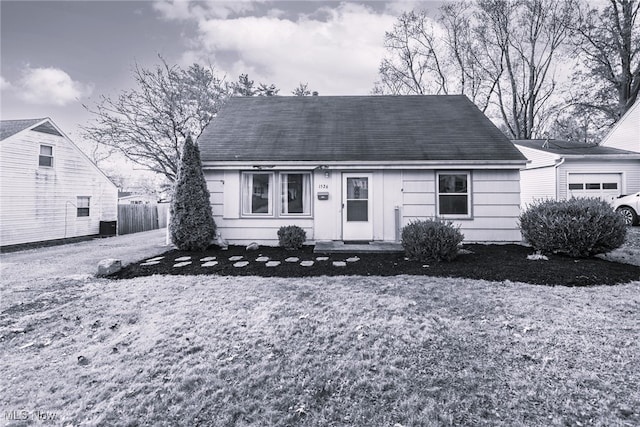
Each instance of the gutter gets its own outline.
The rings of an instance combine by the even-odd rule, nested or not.
[[[561,157],[559,163],[558,161],[554,167],[556,171],[555,175],[556,181],[555,180],[556,195],[556,201],[560,200],[559,199],[559,189],[558,185],[559,179],[559,167],[564,163],[566,159],[565,157]]]

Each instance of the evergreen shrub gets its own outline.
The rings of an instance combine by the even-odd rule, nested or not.
[[[203,171],[198,147],[189,136],[184,145],[181,161],[170,207],[170,236],[172,241],[180,250],[193,251],[204,251],[216,236],[216,225],[214,221],[210,203],[210,197]]]
[[[547,253],[561,253],[574,257],[586,257],[608,252],[623,245],[626,234],[626,228],[622,216],[614,212],[611,206],[605,201],[595,198],[572,198],[567,200],[559,201],[547,200],[534,202],[519,218],[523,237],[535,250]]]
[[[422,262],[431,261],[451,261],[458,255],[458,245],[464,240],[464,235],[459,231],[459,227],[454,226],[452,222],[438,219],[428,220],[413,221],[404,227],[401,235],[402,245],[407,256],[411,259],[415,259]]]
[[[288,226],[281,226],[277,233],[280,246],[289,249],[301,249],[306,239],[306,233],[301,227],[294,225]]]

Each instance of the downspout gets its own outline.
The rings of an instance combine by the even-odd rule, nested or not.
[[[559,162],[558,161],[554,167],[556,172],[555,174],[556,180],[555,186],[556,190],[556,201],[560,200],[559,199],[559,185],[558,187],[559,179],[559,167],[565,162],[565,158],[563,157],[562,157]]]

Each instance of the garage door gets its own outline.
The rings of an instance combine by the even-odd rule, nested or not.
[[[621,194],[622,174],[616,173],[611,173],[607,174],[603,173],[579,174],[571,173],[568,177],[568,191],[569,197],[598,197],[606,201],[610,201]]]

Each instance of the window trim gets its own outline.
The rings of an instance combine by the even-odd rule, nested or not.
[[[38,167],[47,168],[53,168],[54,164],[54,147],[53,145],[45,144],[39,144],[38,166]],[[43,147],[47,147],[51,149],[51,155],[47,155],[42,153],[42,149]],[[41,160],[44,158],[49,159],[50,163],[50,165],[45,165],[41,164]]]
[[[76,217],[79,218],[90,218],[91,214],[91,196],[77,196],[76,201]],[[87,202],[87,206],[81,206],[80,200],[86,200]],[[86,215],[84,214],[81,215],[81,208],[83,213],[86,209]]]
[[[302,218],[306,219],[313,218],[313,173],[310,171],[284,170],[270,171],[255,171],[247,170],[240,172],[240,192],[239,196],[240,202],[240,218],[282,218],[291,219]],[[310,204],[309,209],[309,213],[282,213],[283,206],[282,197],[282,174],[307,174],[309,177],[309,189],[310,193],[308,199]],[[245,205],[246,200],[245,191],[247,176],[256,174],[270,175],[270,187],[269,191],[271,212],[265,213],[253,213],[249,212]]]
[[[438,218],[451,219],[473,219],[472,186],[472,175],[471,171],[465,170],[447,170],[443,171],[436,171],[435,180],[435,189],[436,215]],[[440,214],[440,196],[448,194],[452,195],[454,194],[467,196],[467,214]],[[467,184],[466,193],[440,193],[439,184],[441,175],[466,175]]]

